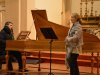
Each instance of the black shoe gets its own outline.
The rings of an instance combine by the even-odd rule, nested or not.
[[[13,71],[13,69],[8,69],[8,71]]]
[[[30,70],[25,69],[24,72],[28,72]]]
[[[19,69],[19,72],[28,72],[30,70],[24,69],[24,71],[21,69]]]
[[[8,73],[5,75],[16,75],[16,73]]]

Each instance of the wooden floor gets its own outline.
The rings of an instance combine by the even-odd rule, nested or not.
[[[47,72],[35,72],[33,73],[23,73],[25,74],[19,73],[1,73],[0,75],[49,75],[51,74]],[[54,73],[50,75],[69,75],[68,73],[57,73],[54,72]],[[82,73],[79,75],[93,75],[91,74],[87,73]],[[93,74],[94,75],[95,75],[97,74]]]
[[[15,71],[7,71],[6,73],[6,69],[5,64],[3,64],[2,69],[1,71],[0,69],[0,75],[50,75],[50,64],[48,63],[41,63],[41,70],[39,73],[38,68],[38,64],[27,64],[26,67],[29,71],[27,72],[25,72],[24,73],[16,71],[18,70],[18,66],[17,63],[13,63],[14,68],[13,66],[14,70]],[[52,64],[52,65],[51,69],[52,67],[51,74],[52,75],[69,75],[69,70],[65,68],[67,67],[63,64]],[[81,75],[91,75],[91,68],[89,67],[85,67],[79,66],[80,74]],[[92,75],[94,75],[98,75],[96,73],[96,68],[94,68],[94,74]]]

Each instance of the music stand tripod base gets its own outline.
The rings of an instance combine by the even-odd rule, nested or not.
[[[52,54],[52,44],[53,40],[58,39],[55,33],[51,27],[47,27],[49,28],[40,28],[40,29],[42,33],[46,39],[50,39],[50,43],[49,41],[50,45],[50,71],[48,75],[55,75],[51,72],[51,68],[52,58],[51,60]]]

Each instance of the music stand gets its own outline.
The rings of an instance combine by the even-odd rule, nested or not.
[[[51,71],[51,67],[52,59],[51,61],[52,53],[52,44],[53,40],[58,39],[55,33],[51,27],[47,27],[49,28],[40,28],[40,29],[42,33],[46,39],[50,39],[50,43],[49,41],[50,45],[50,73],[47,75],[54,75]]]

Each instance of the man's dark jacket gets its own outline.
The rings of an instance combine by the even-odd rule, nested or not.
[[[6,55],[6,50],[5,52],[6,44],[6,40],[13,40],[13,36],[11,30],[7,27],[9,26],[5,26],[0,32],[0,56],[5,55]]]

